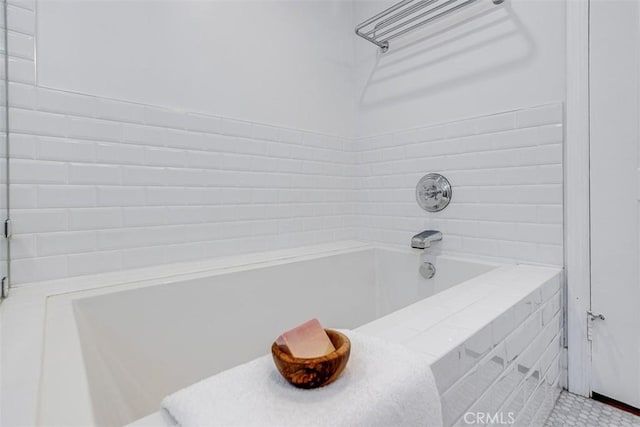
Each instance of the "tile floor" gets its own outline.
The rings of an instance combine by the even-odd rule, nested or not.
[[[567,426],[584,427],[640,427],[640,417],[631,414],[597,401],[579,396],[563,391],[560,396],[555,407],[546,422],[545,427],[563,427]]]

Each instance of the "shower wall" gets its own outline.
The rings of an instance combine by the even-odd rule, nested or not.
[[[15,284],[354,238],[407,245],[411,235],[428,227],[445,231],[445,251],[525,262],[562,264],[562,104],[564,97],[564,1],[508,0],[497,9],[484,1],[395,43],[386,55],[353,35],[353,25],[391,2],[335,1],[276,2],[40,1],[9,0],[11,198],[14,227],[12,273]],[[413,188],[422,173],[445,171],[454,185],[454,203],[440,215],[426,215],[413,202]]]
[[[411,235],[428,228],[443,231],[444,239],[430,251],[441,249],[451,254],[481,256],[514,262],[528,262],[563,265],[563,184],[563,112],[561,103],[552,104],[384,134],[356,140],[359,167],[358,220],[360,239],[407,245]],[[444,211],[427,214],[415,202],[415,184],[428,172],[443,173],[450,181],[453,188],[452,202]]]
[[[355,237],[353,155],[350,145],[352,69],[351,4],[335,2],[294,2],[284,7],[276,2],[37,2],[26,0],[10,0],[10,87],[12,147],[11,181],[14,230],[12,261],[14,284],[318,243]],[[38,59],[35,65],[34,36]]]
[[[359,163],[358,200],[359,238],[408,245],[410,236],[425,229],[443,230],[444,239],[439,247],[450,253],[481,256],[510,261],[563,265],[563,101],[565,97],[565,1],[506,0],[501,6],[494,6],[491,1],[478,2],[391,43],[389,51],[383,54],[373,45],[361,40],[355,46],[356,70],[356,148]],[[439,172],[448,177],[454,187],[451,206],[439,213],[425,213],[415,203],[415,187],[420,177],[429,172]],[[354,24],[391,5],[393,1],[355,2]]]

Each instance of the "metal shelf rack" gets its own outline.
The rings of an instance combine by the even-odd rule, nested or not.
[[[382,52],[388,51],[390,41],[407,33],[462,9],[480,0],[403,0],[359,24],[355,30],[357,35],[381,48]],[[491,0],[496,5],[501,4],[505,0]]]

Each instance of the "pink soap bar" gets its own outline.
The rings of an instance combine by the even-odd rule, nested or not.
[[[276,343],[281,349],[298,358],[313,358],[323,356],[336,350],[320,323],[317,319],[312,319],[282,334],[276,339]]]

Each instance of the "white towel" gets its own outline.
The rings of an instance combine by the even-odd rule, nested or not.
[[[351,331],[343,331],[351,340],[351,357],[343,373],[334,383],[318,389],[304,390],[293,387],[280,376],[270,355],[265,356],[215,375],[166,397],[161,404],[182,427],[242,426],[334,426],[357,427],[421,426],[442,427],[441,403],[430,366],[423,356],[410,350],[403,346]]]

